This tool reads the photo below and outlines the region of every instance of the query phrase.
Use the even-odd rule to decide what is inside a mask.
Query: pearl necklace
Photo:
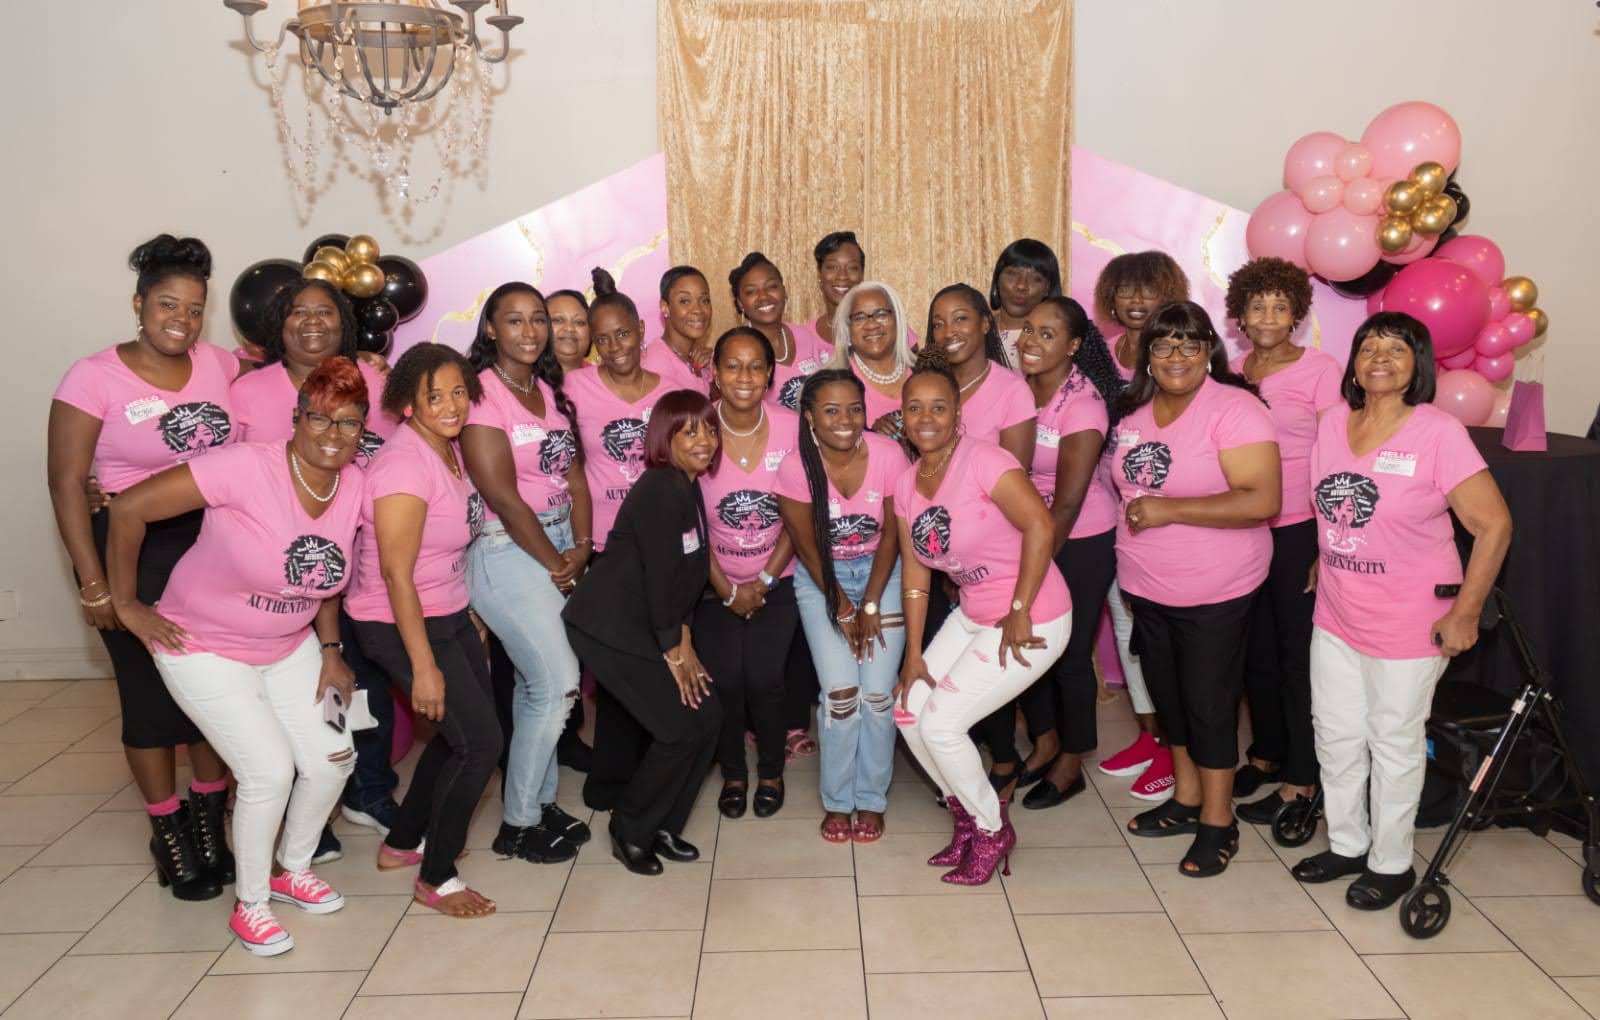
[[[340,476],[336,474],[331,488],[326,496],[320,495],[308,485],[302,474],[298,459],[291,449],[289,453],[293,475],[300,486],[311,498],[320,503],[326,504],[332,501],[338,492],[340,481]]]
[[[537,384],[531,375],[529,383],[525,386],[515,382],[497,363],[492,366],[495,373],[508,388],[524,396],[530,395],[534,390]]]
[[[717,406],[717,412],[722,431],[725,435],[741,439],[747,439],[759,432],[766,422],[764,405],[758,405],[759,414],[758,421],[750,430],[742,433],[735,430],[728,424],[722,410],[720,401]],[[749,456],[738,456],[738,462],[741,467],[748,467]]]
[[[881,374],[867,367],[856,354],[852,351],[850,355],[851,361],[859,373],[869,381],[880,386],[887,386],[892,385],[901,379],[905,371],[905,365],[899,361],[897,356],[896,369],[892,374]]]

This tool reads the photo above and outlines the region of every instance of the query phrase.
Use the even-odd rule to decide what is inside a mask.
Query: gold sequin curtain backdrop
[[[1066,261],[1072,97],[1071,0],[658,0],[658,95],[660,143],[667,156],[670,247],[674,261],[699,265],[711,282],[718,331],[737,322],[726,274],[748,250],[761,249],[781,268],[788,286],[790,321],[813,318],[821,309],[811,248],[829,230],[855,229],[868,253],[867,277],[886,280],[901,292],[913,328],[923,331],[930,295],[949,282],[967,281],[986,293],[995,257],[1007,242],[1028,235],[1045,241]]]

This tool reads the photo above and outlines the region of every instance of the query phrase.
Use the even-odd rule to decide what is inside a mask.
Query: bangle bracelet
[[[729,596],[722,600],[722,605],[726,608],[731,608],[738,595],[738,585],[735,584],[731,587]]]
[[[80,594],[86,593],[93,589],[106,587],[106,582],[103,580],[97,580],[85,585],[79,587]]]
[[[585,537],[574,539],[574,546],[593,546],[593,538]]]
[[[80,605],[86,608],[97,608],[102,607],[108,604],[112,601],[112,596],[108,593],[91,600],[87,600],[80,597]]]
[[[663,657],[669,666],[680,667],[685,664],[682,658],[674,661],[667,653],[663,653]]]
[[[922,598],[927,598],[929,593],[925,590],[917,589],[906,589],[902,594],[902,601]]]
[[[836,622],[841,623],[848,623],[853,621],[856,617],[856,611],[852,610],[849,615],[846,616],[836,617]]]

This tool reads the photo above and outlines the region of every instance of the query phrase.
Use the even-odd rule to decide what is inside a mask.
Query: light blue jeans
[[[897,683],[905,642],[901,605],[900,568],[897,561],[879,602],[885,648],[874,646],[872,659],[858,664],[844,636],[832,625],[824,594],[803,567],[797,564],[794,576],[795,592],[805,636],[816,668],[820,688],[819,733],[821,794],[825,811],[849,812],[858,810],[884,812],[892,775],[896,730],[892,712],[894,687]],[[872,557],[833,561],[837,580],[850,599],[859,606],[870,576]]]
[[[517,546],[500,523],[494,522],[471,544],[466,574],[472,608],[502,643],[515,669],[511,732],[504,796],[504,822],[520,828],[540,824],[543,806],[555,802],[558,780],[556,746],[578,693],[580,665],[569,644],[561,616],[566,600],[550,579],[547,569]],[[546,535],[559,552],[574,546],[568,507],[538,514]]]

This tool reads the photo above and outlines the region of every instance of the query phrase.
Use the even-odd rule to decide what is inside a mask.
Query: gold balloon
[[[1385,254],[1394,254],[1403,250],[1411,241],[1413,234],[1412,224],[1404,217],[1391,215],[1380,221],[1377,233],[1377,244]]]
[[[1513,276],[1504,280],[1502,286],[1510,299],[1511,307],[1513,311],[1526,313],[1536,305],[1538,296],[1538,289],[1532,280],[1523,276]]]
[[[1415,231],[1424,235],[1430,236],[1439,234],[1449,227],[1456,215],[1456,205],[1453,199],[1443,194],[1431,197],[1412,215],[1411,222]]]
[[[1400,180],[1390,185],[1385,194],[1385,208],[1392,213],[1409,213],[1417,209],[1428,196],[1418,185],[1408,180]]]
[[[1439,162],[1427,161],[1417,165],[1410,175],[1409,180],[1430,195],[1437,195],[1441,193],[1448,179],[1448,174]]]
[[[343,275],[340,282],[343,290],[357,298],[370,298],[381,292],[385,284],[385,273],[378,267],[370,263],[359,263],[350,267]]]
[[[1543,336],[1547,330],[1549,322],[1547,314],[1541,308],[1533,307],[1525,313],[1533,323],[1534,333],[1535,338]]]
[[[322,261],[333,267],[341,273],[350,266],[350,261],[344,250],[334,246],[323,246],[315,250],[313,261]]]
[[[380,251],[377,243],[371,236],[358,234],[352,237],[345,245],[344,252],[349,258],[351,264],[375,264],[380,256]]]
[[[341,286],[341,270],[322,260],[314,260],[302,269],[302,278],[320,280],[337,286]]]

